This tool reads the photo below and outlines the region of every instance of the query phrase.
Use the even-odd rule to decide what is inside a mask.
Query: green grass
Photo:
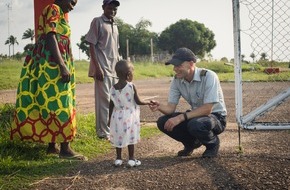
[[[18,84],[22,65],[22,63],[18,61],[5,61],[0,63],[0,90],[7,89],[16,89]],[[150,78],[166,77],[173,76],[173,72],[172,67],[166,67],[162,64],[142,63],[138,63],[134,64],[135,68],[134,77],[135,80],[141,79]],[[75,63],[76,77],[77,84],[84,83],[92,83],[93,79],[89,77],[88,78],[88,73],[89,63],[86,61],[76,61]]]
[[[14,106],[10,104],[0,105],[0,169],[0,189],[29,189],[29,185],[46,177],[56,177],[67,173],[73,170],[80,162],[60,159],[56,156],[50,156],[46,155],[46,144],[15,141],[11,141],[9,136],[10,128],[10,121],[14,110]],[[87,156],[90,160],[113,149],[108,141],[100,139],[96,137],[94,124],[95,122],[95,118],[94,114],[88,114],[86,115],[78,115],[77,119],[78,127],[78,133],[71,145],[74,150]],[[154,126],[146,125],[141,128],[141,138],[146,138],[150,137],[161,132]]]
[[[93,82],[93,78],[89,77],[88,78],[88,74],[89,62],[83,61],[76,61],[75,63],[76,75],[76,79],[77,83],[89,83]]]
[[[0,90],[5,89],[16,89],[19,81],[21,68],[22,67],[22,63],[18,61],[12,60],[8,60],[6,61],[0,62]]]
[[[164,63],[142,63],[138,62],[134,64],[134,80],[150,78],[155,78],[170,77],[174,75],[173,66],[165,66]],[[242,67],[243,75],[242,77],[244,81],[257,81],[280,80],[286,81],[290,80],[290,71],[282,72],[278,74],[270,75],[265,74],[263,71],[268,66],[264,63],[260,64],[243,64]],[[0,90],[7,89],[16,89],[19,81],[19,78],[22,65],[22,62],[13,60],[8,60],[0,62]],[[234,66],[225,65],[224,62],[200,62],[196,65],[201,68],[207,68],[215,71],[218,75],[221,81],[234,81]],[[94,82],[92,78],[88,77],[88,71],[89,63],[86,61],[75,61],[76,74],[76,78],[77,84],[84,83],[89,83]],[[274,66],[282,68],[288,70],[288,63],[273,63]]]
[[[173,67],[171,66],[165,66],[164,64],[156,63],[135,63],[134,66],[134,80],[149,78],[155,78],[170,77],[174,75]]]

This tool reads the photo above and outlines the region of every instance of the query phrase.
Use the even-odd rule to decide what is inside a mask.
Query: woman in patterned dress
[[[69,142],[71,142],[75,136],[76,132],[76,115],[75,92],[75,69],[71,50],[70,37],[71,31],[65,16],[65,14],[72,10],[77,3],[77,0],[55,0],[53,4],[46,6],[40,16],[37,31],[37,41],[34,47],[28,54],[23,65],[17,92],[16,107],[16,112],[12,124],[11,135],[11,139],[17,139],[35,142],[48,143],[47,154],[59,154],[60,157],[67,158],[71,158],[83,160],[85,157],[74,152],[71,148]],[[60,151],[59,149],[56,143],[60,143]]]
[[[117,83],[111,88],[110,93],[111,98],[110,107],[110,119],[109,123],[110,129],[110,141],[113,146],[116,147],[116,152],[117,156],[114,165],[119,166],[123,164],[121,152],[123,147],[128,147],[129,157],[128,166],[132,167],[141,165],[141,162],[134,157],[134,146],[140,139],[140,110],[138,105],[148,105],[151,103],[140,100],[136,88],[132,82],[133,78],[133,65],[127,61],[123,60],[117,62],[115,69],[119,79]]]

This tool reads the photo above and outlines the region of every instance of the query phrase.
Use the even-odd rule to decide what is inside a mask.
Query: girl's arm
[[[113,101],[111,100],[110,99],[109,110],[109,115],[108,126],[110,126],[111,116],[113,111],[114,105]]]
[[[137,105],[150,105],[150,101],[142,101],[139,96],[136,88],[134,84],[131,85],[133,85],[134,93],[134,99]]]

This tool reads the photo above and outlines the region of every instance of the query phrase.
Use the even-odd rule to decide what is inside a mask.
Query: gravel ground
[[[211,159],[200,158],[205,148],[201,147],[193,152],[192,156],[184,158],[177,157],[176,154],[182,148],[181,144],[162,134],[150,138],[144,139],[136,146],[136,157],[142,161],[142,166],[135,168],[128,168],[125,166],[116,168],[112,165],[115,158],[115,153],[114,149],[107,154],[82,163],[64,176],[53,176],[45,178],[33,184],[30,189],[116,189],[120,190],[125,189],[161,189],[223,189],[245,190],[252,189],[281,189],[290,190],[290,132],[285,130],[283,131],[274,130],[268,131],[254,131],[241,129],[240,137],[243,153],[239,155],[239,136],[238,129],[235,123],[234,83],[222,83],[226,103],[229,114],[227,129],[220,136],[221,144],[219,157]],[[155,99],[166,102],[170,79],[160,79],[158,80],[145,80],[135,81],[136,86],[141,97],[145,98],[153,96],[159,96]],[[77,84],[77,108],[80,113],[89,113],[94,111],[93,84]],[[143,106],[141,109],[141,119],[143,123],[154,123],[160,114],[151,112],[148,108]],[[15,90],[9,90],[5,91],[0,91],[0,103],[13,103],[15,98]],[[186,109],[186,104],[181,100],[180,110]],[[127,152],[125,148],[122,155],[126,164]]]

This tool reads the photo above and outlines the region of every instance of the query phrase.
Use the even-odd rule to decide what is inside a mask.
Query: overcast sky
[[[214,58],[219,59],[222,57],[234,58],[232,5],[232,1],[228,0],[143,0],[120,0],[121,5],[118,10],[117,16],[125,22],[134,26],[143,18],[152,22],[152,27],[148,28],[152,32],[160,33],[167,27],[181,19],[188,19],[202,23],[209,29],[214,32],[217,45],[211,52]],[[8,30],[11,36],[12,35],[16,37],[19,44],[15,46],[15,52],[22,52],[25,45],[30,42],[30,39],[22,40],[23,33],[29,28],[34,29],[34,21],[33,0],[0,0],[0,54],[8,54],[8,45],[4,45],[4,44],[8,37]],[[84,54],[79,55],[78,47],[76,45],[80,40],[81,35],[85,35],[87,33],[91,21],[94,17],[99,16],[104,12],[101,7],[102,3],[102,0],[78,0],[78,3],[74,10],[69,14],[69,20],[72,31],[72,45],[74,57],[76,59],[87,59]],[[9,12],[9,26],[8,23],[8,4],[9,2],[12,8]]]

